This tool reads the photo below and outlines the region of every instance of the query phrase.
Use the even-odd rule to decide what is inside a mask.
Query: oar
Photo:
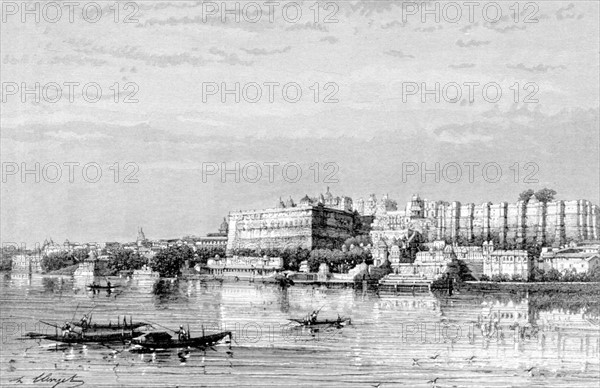
[[[47,325],[54,327],[58,329],[59,327],[60,326],[50,323],[40,320],[38,321],[40,322]]]
[[[78,304],[73,315],[72,320],[73,322],[75,319],[75,317],[80,304],[79,302]]]

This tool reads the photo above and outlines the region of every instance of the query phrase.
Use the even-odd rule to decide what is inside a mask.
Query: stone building
[[[477,238],[483,241],[494,240],[496,244],[513,244],[520,246],[530,243],[559,246],[571,241],[594,240],[600,239],[600,209],[589,201],[585,200],[542,202],[533,197],[527,203],[520,201],[513,203],[502,202],[497,204],[487,203],[480,204],[453,202],[429,201],[414,194],[403,210],[390,206],[391,201],[384,195],[381,205],[373,194],[368,201],[358,200],[356,209],[361,215],[375,215],[371,235],[386,233],[391,234],[404,230],[416,230],[428,241],[444,239],[461,242],[468,242]]]
[[[533,259],[529,257],[527,250],[496,250],[484,253],[483,274],[490,278],[495,275],[514,276],[518,276],[524,280],[528,280],[533,269],[534,265]]]
[[[600,266],[600,249],[598,245],[593,246],[575,246],[563,248],[544,249],[541,254],[538,266],[545,271],[555,269],[562,273],[572,271],[579,273],[585,273]]]
[[[300,200],[297,204],[290,198],[285,202],[279,198],[274,208],[257,210],[230,212],[229,219],[227,249],[228,255],[239,249],[279,249],[302,248],[306,249],[323,248],[338,248],[349,238],[359,234],[368,233],[368,227],[357,213],[353,211],[351,197],[334,197],[330,192],[328,187],[326,194],[313,198],[306,196]]]
[[[42,272],[41,265],[42,256],[39,254],[20,254],[12,258],[12,271],[19,272],[33,273],[37,273]]]

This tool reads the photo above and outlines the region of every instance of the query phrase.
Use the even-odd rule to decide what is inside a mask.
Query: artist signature
[[[80,386],[84,385],[84,381],[76,374],[66,377],[53,377],[53,374],[45,372],[31,379],[32,384],[53,384],[50,388],[55,388],[59,386],[63,387],[62,384],[71,388]],[[8,381],[17,384],[24,384],[26,381],[24,376],[14,378]]]

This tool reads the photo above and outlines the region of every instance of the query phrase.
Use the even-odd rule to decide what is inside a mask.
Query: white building
[[[528,252],[525,250],[495,250],[484,255],[483,274],[491,278],[494,275],[500,276],[502,275],[511,277],[514,276],[519,276],[524,280],[528,280],[534,265],[533,260],[529,258]]]
[[[600,266],[600,250],[594,246],[578,246],[574,247],[569,247],[561,249],[544,249],[541,254],[538,263],[544,271],[548,271],[552,269],[556,269],[560,272],[574,271],[578,273],[585,273],[599,266]]]

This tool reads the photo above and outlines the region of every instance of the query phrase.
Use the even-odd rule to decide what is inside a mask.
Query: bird
[[[474,362],[472,361],[477,357],[473,355],[473,356],[470,357],[466,359],[469,363],[470,363]]]
[[[434,360],[438,358],[439,356],[439,354],[437,354],[433,356],[428,357],[431,359]]]
[[[419,366],[421,365],[417,362],[420,361],[416,358],[411,359],[413,360],[412,366]]]
[[[437,382],[438,378],[437,376],[436,378],[428,381],[427,383],[433,384],[432,385],[432,387],[436,387],[437,386]]]
[[[370,386],[377,388],[378,388],[383,384],[381,383],[376,383],[378,384],[373,384]]]

